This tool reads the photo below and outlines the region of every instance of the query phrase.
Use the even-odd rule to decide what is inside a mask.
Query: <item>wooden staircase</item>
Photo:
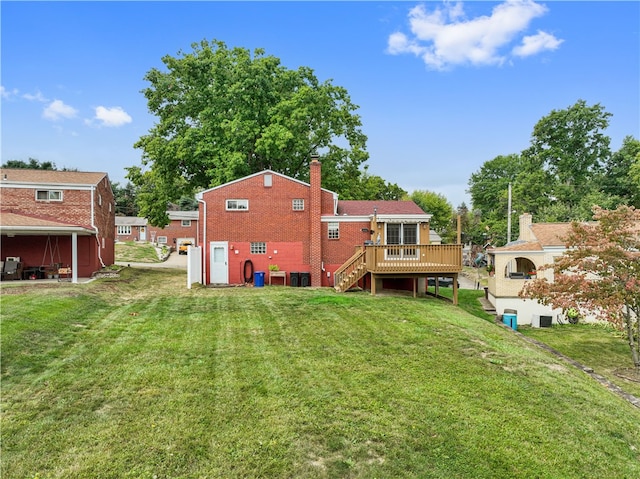
[[[368,271],[366,264],[366,251],[364,247],[359,250],[340,267],[334,274],[334,287],[337,292],[343,292],[354,286]]]

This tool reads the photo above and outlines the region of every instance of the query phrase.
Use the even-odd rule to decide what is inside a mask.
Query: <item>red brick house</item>
[[[167,211],[170,220],[168,225],[162,228],[150,226],[146,218],[130,216],[116,216],[115,221],[115,233],[117,241],[148,241],[160,245],[166,245],[176,249],[181,240],[191,240],[195,246],[198,229],[198,211]]]
[[[194,246],[197,244],[198,223],[199,211],[167,211],[169,218],[169,224],[162,228],[149,226],[149,240],[160,245],[166,245],[176,249],[182,240],[190,240]]]
[[[148,222],[146,218],[131,216],[115,216],[115,236],[117,241],[148,241]]]
[[[254,272],[264,272],[268,282],[270,265],[277,265],[289,285],[299,280],[303,285],[306,277],[310,286],[331,286],[342,292],[360,281],[374,293],[377,287],[393,287],[422,289],[428,276],[448,276],[456,278],[462,267],[462,245],[430,245],[429,216],[412,201],[339,201],[337,193],[321,188],[321,164],[314,158],[310,165],[310,184],[267,170],[200,192],[196,197],[200,204],[199,217],[198,244],[203,246],[203,284],[236,284],[251,281]]]
[[[114,263],[114,240],[115,208],[114,197],[107,173],[18,169],[0,169],[0,229],[1,239],[0,254],[3,262],[8,257],[19,257],[24,278],[40,278],[59,267],[70,268],[73,282],[79,277],[90,277],[95,271]]]

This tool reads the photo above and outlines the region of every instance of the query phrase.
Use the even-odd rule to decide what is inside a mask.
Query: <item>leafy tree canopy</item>
[[[537,221],[560,222],[591,219],[594,204],[607,209],[615,209],[619,204],[635,205],[639,195],[640,183],[634,180],[633,171],[636,156],[640,150],[640,143],[631,137],[626,138],[620,151],[612,154],[610,150],[610,139],[604,132],[608,126],[611,115],[599,104],[590,106],[581,99],[565,110],[553,111],[538,122],[533,129],[530,147],[520,153],[497,157],[484,163],[480,169],[470,176],[469,187],[474,210],[481,210],[481,224],[489,230],[497,245],[502,245],[506,241],[508,217],[508,186],[512,184],[512,203],[511,214],[531,213]],[[512,221],[512,238],[517,237],[518,221]]]
[[[242,48],[228,48],[222,41],[204,41],[192,45],[192,51],[162,58],[165,69],[151,68],[144,77],[151,85],[143,90],[150,112],[157,117],[157,123],[133,145],[142,150],[142,165],[128,168],[128,177],[139,189],[140,212],[154,225],[164,225],[168,220],[165,212],[167,204],[199,189],[213,187],[265,169],[270,169],[307,182],[309,155],[318,151],[323,165],[323,187],[335,191],[347,199],[363,199],[369,196],[394,196],[400,193],[396,185],[387,185],[375,177],[367,176],[362,167],[367,160],[366,137],[361,130],[361,120],[346,90],[327,81],[321,83],[308,66],[293,70],[283,67],[278,58],[266,55],[261,48],[252,52]]]
[[[116,207],[115,205],[115,214],[121,216],[137,216],[139,210],[136,201],[137,192],[136,191],[136,187],[129,182],[126,185],[122,186],[117,182],[113,182],[112,185]]]
[[[553,269],[554,278],[553,283],[544,278],[528,282],[520,293],[522,297],[536,299],[555,308],[566,310],[572,308],[612,323],[626,332],[635,367],[640,369],[640,210],[624,205],[614,210],[605,210],[598,207],[594,208],[595,223],[572,223],[572,229],[565,240],[568,250],[552,264],[539,269]]]
[[[1,166],[4,168],[27,169],[57,170],[55,163],[49,161],[43,162],[33,158],[29,158],[28,161],[18,160],[9,160]]]
[[[415,202],[422,210],[433,215],[430,222],[430,227],[440,235],[444,239],[446,238],[447,242],[451,242],[456,233],[454,229],[454,210],[452,206],[444,196],[438,193],[422,190],[416,190],[409,195],[409,198]]]

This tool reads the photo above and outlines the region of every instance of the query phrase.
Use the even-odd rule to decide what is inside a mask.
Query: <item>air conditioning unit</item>
[[[552,316],[548,315],[538,315],[534,314],[533,316],[532,314],[532,327],[538,328],[545,327],[551,327],[552,323]]]

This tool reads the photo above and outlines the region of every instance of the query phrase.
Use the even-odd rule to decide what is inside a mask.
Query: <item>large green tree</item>
[[[440,235],[445,241],[450,242],[455,238],[456,231],[454,221],[454,209],[444,195],[435,192],[424,190],[415,190],[408,196],[412,200],[425,212],[433,215],[430,222],[430,227]]]
[[[1,166],[4,168],[29,169],[56,170],[56,166],[55,163],[48,161],[41,162],[38,160],[33,158],[29,158],[28,161],[20,160],[9,160]]]
[[[264,169],[270,169],[301,180],[307,180],[309,156],[314,152],[319,152],[323,166],[323,185],[347,198],[363,188],[363,165],[367,160],[366,137],[361,130],[361,119],[355,112],[357,108],[344,88],[333,85],[331,81],[320,82],[308,66],[293,70],[283,67],[278,58],[266,55],[261,48],[252,52],[243,48],[228,48],[222,41],[205,41],[192,45],[192,51],[162,58],[165,69],[152,68],[145,76],[150,85],[143,92],[147,100],[149,111],[157,117],[157,123],[134,146],[142,150],[142,166],[128,168],[128,178],[140,188],[139,199],[141,212],[153,224],[162,225],[167,223],[166,204],[198,189],[212,187]]]
[[[610,138],[604,134],[611,116],[600,104],[590,106],[580,100],[565,110],[555,110],[537,122],[533,130],[530,147],[518,154],[505,155],[486,162],[469,180],[469,191],[474,209],[482,212],[482,223],[491,233],[498,245],[503,244],[506,238],[508,204],[508,184],[512,185],[512,215],[530,212],[537,221],[556,222],[591,219],[594,204],[610,210],[621,204],[635,205],[635,194],[640,186],[633,180],[632,165],[638,148],[637,141],[629,136],[620,151],[612,155],[609,147]],[[512,221],[512,238],[517,237],[517,221]]]
[[[640,178],[634,175],[633,169],[634,165],[640,157],[640,141],[630,136],[624,138],[621,148],[616,152],[612,154],[610,160],[606,163],[602,180],[601,189],[605,192],[620,199],[623,203],[640,208]]]
[[[554,110],[539,121],[534,127],[530,147],[522,153],[529,170],[543,169],[551,180],[549,194],[565,203],[570,208],[578,206],[582,198],[591,192],[595,185],[599,184],[605,163],[610,159],[610,138],[604,133],[608,126],[611,115],[599,104],[588,106],[584,100],[578,100],[575,104],[563,110]]]

